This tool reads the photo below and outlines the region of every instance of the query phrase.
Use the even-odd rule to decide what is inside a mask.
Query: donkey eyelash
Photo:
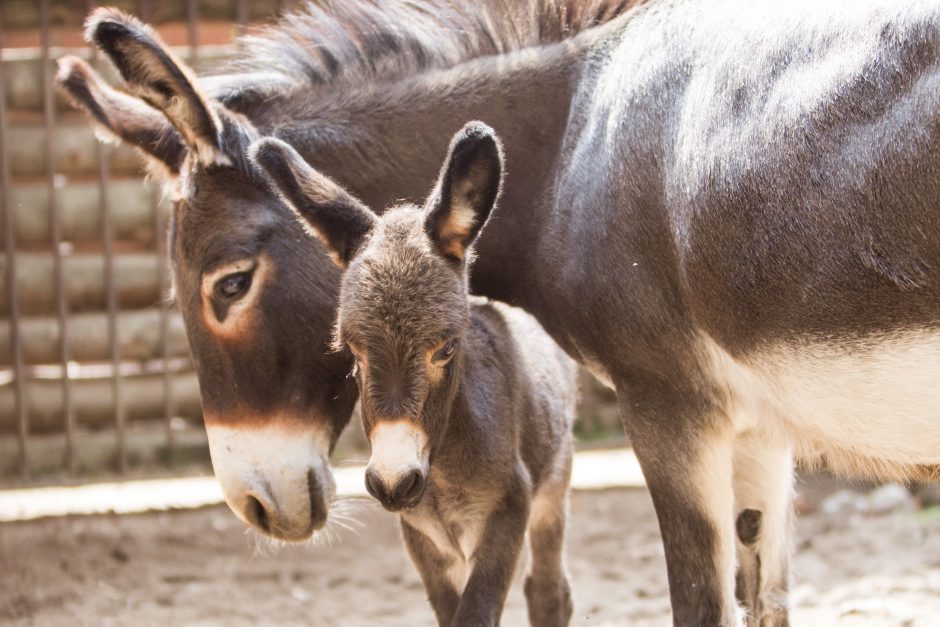
[[[457,349],[458,343],[458,338],[453,338],[446,342],[433,354],[432,359],[437,362],[442,362],[451,358]]]

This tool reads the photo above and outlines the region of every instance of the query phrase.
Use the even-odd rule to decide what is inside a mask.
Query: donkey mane
[[[209,77],[205,84],[215,97],[237,110],[266,98],[317,86],[399,80],[432,69],[444,69],[472,59],[561,41],[578,33],[611,20],[647,0],[479,0],[467,3],[461,0],[327,0],[321,4],[310,1],[299,11],[282,17],[277,24],[261,28],[240,39],[244,52],[224,70],[227,76]],[[233,72],[245,76],[241,81],[231,81]]]

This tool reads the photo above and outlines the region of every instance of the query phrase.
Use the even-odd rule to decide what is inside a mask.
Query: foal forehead
[[[423,226],[423,213],[416,207],[406,206],[390,210],[382,216],[367,246],[351,264],[343,279],[341,302],[340,331],[394,336],[402,342],[417,341],[430,341],[454,331],[462,325],[468,313],[462,275],[433,250]]]
[[[410,204],[404,204],[388,208],[378,219],[375,233],[372,239],[372,244],[390,243],[394,241],[403,242],[409,242],[413,245],[421,247],[422,243],[430,245],[424,233],[424,212],[420,207]],[[377,247],[369,246],[374,252],[378,252]]]

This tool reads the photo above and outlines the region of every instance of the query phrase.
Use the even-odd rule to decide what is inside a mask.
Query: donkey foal
[[[276,139],[261,139],[250,152],[285,201],[326,245],[337,264],[344,269],[336,331],[337,348],[346,344],[357,358],[356,374],[361,393],[363,421],[373,449],[366,475],[367,490],[387,509],[399,513],[405,543],[423,581],[440,625],[497,625],[527,530],[532,558],[525,586],[531,624],[539,626],[567,625],[573,610],[562,558],[572,451],[571,428],[576,397],[575,367],[528,313],[468,296],[467,277],[474,243],[499,195],[502,167],[501,147],[491,129],[480,123],[470,123],[455,136],[435,189],[423,208],[403,204],[378,216],[329,179],[311,168],[292,148]]]

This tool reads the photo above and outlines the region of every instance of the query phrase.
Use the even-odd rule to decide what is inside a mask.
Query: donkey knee
[[[744,509],[739,514],[736,521],[736,532],[741,543],[748,547],[752,547],[756,544],[760,530],[762,515],[761,510],[749,509]]]
[[[547,578],[530,575],[526,577],[524,584],[524,590],[526,598],[530,623],[532,627],[566,627],[569,623],[573,613],[573,603],[571,598],[570,587],[567,579],[563,574],[555,578]]]

